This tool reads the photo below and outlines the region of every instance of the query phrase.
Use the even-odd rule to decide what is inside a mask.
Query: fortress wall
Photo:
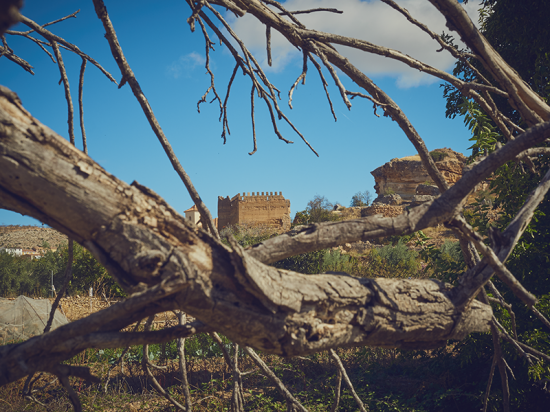
[[[282,196],[282,192],[251,192],[244,192],[233,197],[233,199],[218,197],[218,209],[219,227],[244,223],[251,223],[266,224],[272,226],[280,227],[285,230],[290,229],[290,201],[286,199]]]
[[[228,197],[224,198],[220,196],[218,198],[218,231],[225,227],[238,224],[239,221],[238,216],[238,212],[237,199],[231,199]]]

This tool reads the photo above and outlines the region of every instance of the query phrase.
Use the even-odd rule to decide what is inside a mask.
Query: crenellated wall
[[[233,225],[247,223],[253,223],[264,224],[280,228],[286,230],[290,230],[290,201],[286,199],[282,196],[282,192],[252,192],[252,194],[243,192],[242,195],[240,193],[231,198],[218,197],[218,228],[220,229]]]

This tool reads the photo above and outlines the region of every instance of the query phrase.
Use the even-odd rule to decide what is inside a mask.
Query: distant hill
[[[0,247],[16,247],[26,249],[32,249],[44,247],[57,248],[67,243],[67,236],[53,229],[34,226],[10,226],[0,226]]]

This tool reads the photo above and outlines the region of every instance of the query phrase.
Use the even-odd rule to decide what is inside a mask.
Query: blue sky
[[[250,115],[250,80],[238,72],[228,104],[231,134],[223,145],[218,103],[202,104],[200,115],[195,106],[211,83],[204,69],[204,41],[199,25],[193,34],[185,22],[191,11],[183,1],[148,2],[135,1],[105,1],[125,54],[167,137],[202,198],[216,217],[218,196],[233,196],[239,192],[280,191],[291,201],[292,214],[303,209],[315,195],[325,195],[330,201],[348,205],[355,192],[367,190],[374,194],[374,180],[370,172],[391,159],[415,154],[414,148],[396,124],[387,118],[373,116],[372,104],[355,98],[353,106],[348,112],[329,74],[325,72],[338,121],[333,120],[317,73],[311,65],[304,86],[300,85],[293,95],[293,111],[287,106],[288,90],[301,72],[301,58],[275,36],[273,40],[274,68],[265,68],[269,78],[281,91],[280,107],[319,153],[316,157],[289,127],[279,123],[282,135],[296,143],[287,145],[274,134],[265,105],[256,98],[256,127],[258,150],[252,157],[252,131]],[[120,89],[88,62],[84,86],[85,125],[90,156],[108,171],[128,183],[136,180],[157,192],[180,212],[192,206],[192,201],[168,160],[127,84]],[[350,60],[363,70],[399,104],[424,139],[429,150],[445,147],[467,154],[470,136],[461,119],[445,119],[445,103],[439,83],[386,59],[348,52]],[[358,0],[342,0],[334,3],[345,11],[343,15],[312,15],[300,19],[310,27],[363,38],[427,60],[437,67],[452,71],[452,58],[435,53],[439,46],[418,30],[410,28],[404,18],[380,2],[362,2]],[[36,44],[18,36],[6,36],[9,46],[34,67],[34,77],[5,58],[0,58],[0,83],[16,92],[32,115],[67,139],[67,105],[57,66]],[[120,73],[110,53],[101,22],[96,16],[91,1],[45,1],[27,0],[22,13],[41,25],[81,9],[78,17],[47,27],[95,59],[119,81]],[[215,34],[209,33],[217,48],[210,56],[218,92],[223,100],[234,64],[232,57],[217,40]],[[264,31],[248,17],[238,21],[225,14],[261,63],[265,60]],[[401,0],[402,4],[417,18],[442,30],[443,23],[426,0]],[[62,49],[76,112],[80,57]],[[0,224],[39,224],[37,220],[0,209]],[[332,2],[323,0],[290,0],[288,9],[326,7]],[[78,117],[74,121],[78,148],[82,146]],[[361,91],[349,81],[342,79],[348,90]],[[468,2],[469,12],[475,13],[476,2]],[[14,30],[27,30],[22,25]]]

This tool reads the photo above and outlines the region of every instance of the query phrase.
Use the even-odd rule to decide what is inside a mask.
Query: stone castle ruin
[[[269,192],[252,192],[244,193],[235,195],[233,198],[218,196],[218,229],[239,224],[261,224],[279,228],[285,231],[290,230],[291,221],[290,218],[290,200],[285,199],[282,195],[282,192],[277,193]]]

